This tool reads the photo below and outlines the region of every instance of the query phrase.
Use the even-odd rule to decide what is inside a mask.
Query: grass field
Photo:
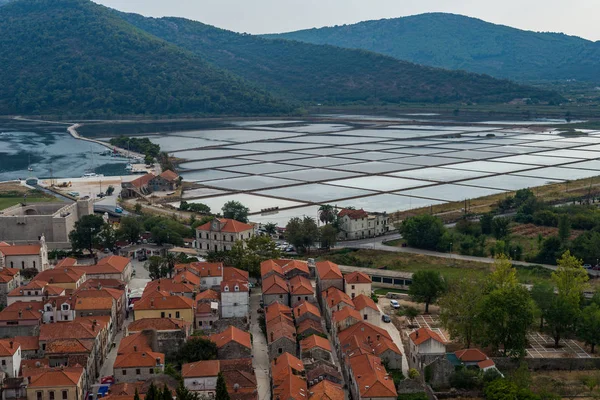
[[[27,202],[30,203],[51,202],[56,200],[55,197],[39,190],[32,190],[17,183],[8,182],[6,183],[0,184],[0,210],[10,207],[23,202],[25,194],[27,197]]]
[[[2,210],[15,205],[23,202],[23,198],[19,197],[3,197],[0,194],[0,210]],[[54,201],[56,199],[53,197],[27,197],[27,203],[31,203],[50,202]]]

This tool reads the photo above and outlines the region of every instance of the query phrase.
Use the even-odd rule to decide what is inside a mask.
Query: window
[[[63,400],[67,400],[68,398],[68,392],[67,390],[63,390],[62,393],[62,398]]]
[[[25,269],[25,263],[26,262],[22,261],[22,269]]]
[[[298,297],[298,302],[302,301],[301,300],[301,298],[299,295]]]
[[[30,296],[31,296],[31,291],[27,291],[27,295]]]
[[[38,392],[37,390],[36,395],[37,400],[42,400],[43,396],[43,392],[39,391]]]
[[[352,299],[356,298],[355,297],[355,293],[352,293],[351,296]]]
[[[149,369],[149,374],[154,374],[154,369],[152,368]]]
[[[236,292],[239,292],[239,287],[237,284],[234,288],[235,293]]]
[[[36,290],[35,293],[35,295],[38,295],[39,292]]]
[[[68,315],[66,315],[62,318],[66,321],[70,320],[69,319]]]
[[[364,314],[363,317],[364,320],[367,320],[368,319],[368,315],[366,314]]]
[[[122,370],[122,375],[125,376],[127,375],[127,370],[125,369]]]
[[[12,261],[9,263],[11,264],[11,268],[15,267],[14,266]]]
[[[69,310],[69,305],[67,304],[63,304],[62,306],[62,310],[66,311]]]
[[[171,312],[170,314],[169,312],[169,318],[173,317],[172,316]]]
[[[49,400],[55,400],[55,392],[53,391],[49,391]]]
[[[180,312],[178,311],[177,310],[175,316],[176,314],[176,318],[180,318]]]
[[[165,312],[161,312],[161,318],[165,318]]]
[[[282,354],[283,350],[282,348],[278,348],[278,353],[281,354]]]
[[[281,300],[283,297],[283,295],[280,294],[279,297]]]
[[[305,300],[308,301],[308,296],[305,296]]]
[[[136,375],[140,375],[141,373],[141,369],[136,369]]]
[[[209,233],[206,233],[206,239],[209,239]]]
[[[44,350],[45,352],[46,348],[46,344],[44,344],[46,343],[42,344],[42,350]]]
[[[33,268],[36,268],[36,263],[37,262],[33,261]]]
[[[209,321],[209,325],[212,326],[213,325],[213,321]]]
[[[1,364],[3,366],[7,365],[6,364],[6,360],[2,359]]]
[[[351,289],[354,290],[355,289],[355,285],[351,285]]]
[[[230,241],[233,242],[234,240],[234,238],[232,234],[230,237]]]
[[[214,236],[214,240],[217,240],[217,236],[216,233]]]
[[[54,317],[52,316],[50,316],[50,322],[54,322]]]

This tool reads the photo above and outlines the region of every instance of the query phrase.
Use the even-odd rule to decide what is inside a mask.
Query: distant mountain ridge
[[[497,77],[525,81],[574,79],[600,82],[600,43],[558,33],[539,33],[486,22],[482,20],[459,15],[442,13],[429,13],[406,17],[362,22],[356,24],[305,30],[280,34],[264,35],[269,38],[279,38],[317,44],[327,44],[347,48],[365,49],[420,64],[450,69],[461,69],[472,72],[488,74]]]
[[[560,101],[560,96],[541,90],[523,86],[485,76],[420,66],[371,52],[345,49],[329,46],[320,46],[282,40],[268,40],[260,37],[236,33],[182,18],[148,18],[135,14],[118,13],[123,19],[141,29],[198,55],[216,65],[280,95],[314,103],[361,103],[368,104],[380,102],[396,103],[407,102],[436,103],[462,101],[485,102],[503,102],[518,98],[531,98],[535,100]]]

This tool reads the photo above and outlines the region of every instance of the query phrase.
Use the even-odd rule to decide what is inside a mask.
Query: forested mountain
[[[134,14],[120,14],[130,23],[158,37],[191,51],[221,68],[226,69],[250,81],[261,84],[268,90],[296,99],[318,103],[363,102],[438,102],[467,101],[484,102],[509,101],[515,98],[531,97],[535,99],[560,101],[558,96],[550,93],[481,75],[424,67],[366,51],[344,49],[331,46],[319,46],[284,40],[271,40],[224,30],[193,21],[179,18],[148,18]]]
[[[451,69],[460,69],[505,78],[521,80],[555,80],[570,79],[600,81],[600,43],[558,33],[540,33],[521,30],[459,15],[440,13],[430,13],[402,18],[362,22],[357,24],[313,29],[267,36],[271,38],[282,38],[317,44],[326,44],[349,48],[365,49],[420,64]]]
[[[138,113],[161,114],[182,113],[219,114],[268,113],[290,111],[290,106],[263,90],[256,88],[230,73],[218,69],[191,53],[137,29],[116,16],[111,10],[87,0],[16,0],[3,5],[0,9],[0,114],[57,113],[55,114],[102,113],[108,115]]]

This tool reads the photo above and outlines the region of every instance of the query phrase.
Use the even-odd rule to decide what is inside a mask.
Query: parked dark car
[[[381,318],[384,323],[389,323],[391,322],[391,318],[387,315],[382,315],[382,317]]]

